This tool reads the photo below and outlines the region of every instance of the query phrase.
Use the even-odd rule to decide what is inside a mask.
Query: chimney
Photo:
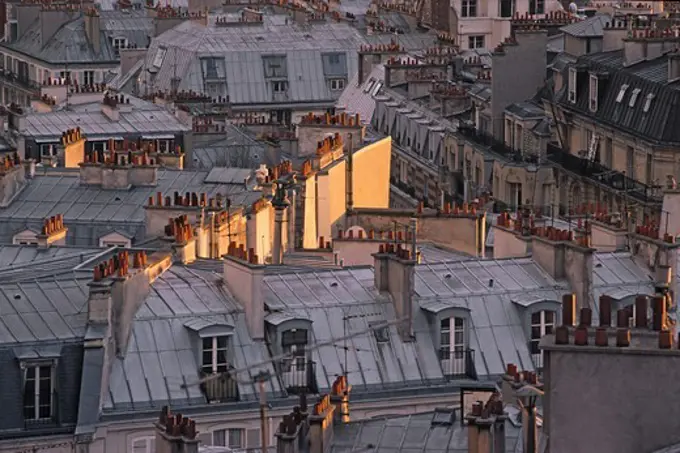
[[[283,256],[283,231],[284,217],[286,210],[290,204],[286,195],[286,188],[284,184],[277,182],[275,195],[272,204],[275,210],[274,227],[274,238],[272,256],[272,264],[277,265],[282,264]]]
[[[85,158],[85,139],[79,127],[74,129],[70,129],[63,133],[62,132],[60,154],[63,153],[63,166],[66,168],[78,168],[80,164],[84,162]]]
[[[265,266],[257,264],[258,258],[252,249],[246,251],[242,244],[238,249],[233,242],[229,247],[229,252],[224,258],[224,281],[230,292],[245,310],[247,326],[252,339],[260,340],[264,339],[264,298],[262,290]]]
[[[507,418],[503,408],[503,402],[497,392],[485,403],[480,400],[473,404],[471,412],[466,417],[468,424],[468,453],[490,453],[505,452],[505,422]]]
[[[188,222],[188,216],[184,215],[170,220],[168,232],[169,230],[174,237],[173,251],[177,260],[183,264],[189,264],[197,260],[197,242],[192,225]]]
[[[412,255],[410,250],[403,248],[401,244],[386,243],[380,246],[378,253],[374,254],[374,275],[376,289],[382,292],[387,291],[392,298],[399,321],[399,332],[403,341],[411,341],[413,337],[413,308],[416,260]]]
[[[37,235],[38,248],[46,248],[53,244],[58,245],[65,245],[68,228],[65,227],[63,219],[63,215],[59,214],[45,220],[40,234]]]
[[[28,166],[24,166],[18,154],[16,152],[11,156],[6,156],[0,160],[0,207],[7,207],[12,202],[14,198],[26,185],[26,181]]]
[[[668,58],[669,59],[668,66],[668,84],[675,81],[680,80],[680,50],[676,49],[675,51],[669,53]]]
[[[88,323],[92,325],[99,325],[112,326],[112,307],[111,288],[114,282],[110,280],[99,280],[95,278],[93,281],[88,284],[89,288],[88,305]],[[97,269],[95,272],[99,272]]]
[[[330,452],[333,439],[333,423],[335,407],[331,404],[330,395],[323,395],[314,406],[312,412],[308,417],[309,423],[309,453],[326,453]]]
[[[349,394],[352,388],[348,385],[346,376],[342,375],[337,377],[331,388],[330,400],[334,407],[334,422],[338,424],[349,423],[350,419],[349,402]]]
[[[100,51],[100,39],[101,35],[100,16],[98,10],[94,7],[90,7],[92,8],[87,9],[84,15],[85,31],[88,39],[93,48],[94,52],[98,54]]]
[[[167,406],[164,406],[160,412],[158,420],[155,425],[156,429],[155,444],[156,453],[198,453],[199,440],[197,438],[198,431],[196,429],[195,421],[189,418],[184,417],[180,414],[172,414]]]
[[[280,422],[278,430],[275,435],[276,437],[276,453],[299,453],[301,449],[301,445],[303,441],[302,437],[303,423],[302,425],[303,420],[300,414],[299,408],[295,407],[293,413],[283,416],[283,420]]]

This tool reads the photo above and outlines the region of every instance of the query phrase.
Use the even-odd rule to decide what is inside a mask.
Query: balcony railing
[[[316,378],[316,365],[314,361],[298,358],[284,359],[279,362],[278,366],[281,382],[286,391],[293,394],[310,393],[316,393],[318,389]]]
[[[529,342],[529,347],[531,352],[531,357],[534,368],[536,372],[539,376],[542,376],[543,368],[543,361],[544,357],[542,351],[536,352],[532,351],[532,342]]]
[[[538,163],[538,156],[526,154],[519,150],[513,148],[489,134],[475,129],[474,127],[464,126],[460,126],[457,131],[464,137],[474,143],[492,152],[515,162]]]
[[[560,166],[566,170],[618,191],[626,192],[630,196],[643,203],[661,203],[663,198],[654,186],[650,186],[635,180],[618,171],[612,170],[594,161],[586,159],[570,153],[551,143],[547,148],[547,157],[549,161]]]
[[[51,410],[52,414],[50,417],[40,418],[32,418],[24,417],[24,429],[38,429],[51,427],[58,426],[61,420],[59,409],[59,402],[58,393],[54,390],[52,397],[51,406]]]
[[[201,373],[202,378],[210,377],[214,377],[206,381],[201,384],[202,390],[209,402],[222,402],[237,401],[239,397],[238,382],[230,374],[229,372],[225,372],[221,373]]]
[[[40,84],[25,77],[22,77],[15,73],[3,68],[4,69],[0,69],[0,78],[4,80],[12,83],[33,92],[40,92],[41,87]]]
[[[452,351],[448,348],[440,348],[439,355],[443,373],[448,379],[477,379],[474,356],[474,350],[468,349],[456,351]]]

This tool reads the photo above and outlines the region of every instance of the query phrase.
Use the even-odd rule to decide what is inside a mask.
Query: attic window
[[[389,332],[388,327],[383,324],[385,323],[369,323],[369,328],[373,330],[374,335],[377,342],[389,342]]]
[[[641,90],[636,88],[636,90],[635,88],[631,94],[631,95],[629,103],[629,107],[634,107]]]
[[[165,56],[167,51],[165,48],[159,47],[156,52],[153,62],[152,66],[156,68],[160,68],[162,65]]]
[[[646,97],[645,103],[643,108],[643,112],[646,113],[648,112],[651,106],[651,104],[655,97],[655,95],[650,93]]]
[[[382,87],[382,82],[377,82],[379,83],[376,83],[371,92],[372,97],[373,96],[376,96]]]
[[[589,107],[592,112],[596,112],[598,107],[598,79],[596,75],[590,75],[589,99]]]
[[[577,78],[577,72],[575,68],[569,68],[569,73],[568,100],[572,103],[576,103]]]
[[[375,83],[375,79],[371,78],[364,89],[364,93],[368,93],[371,89]]]
[[[625,84],[623,85],[622,85],[620,90],[616,98],[616,102],[619,103],[621,103],[629,86],[630,85]]]

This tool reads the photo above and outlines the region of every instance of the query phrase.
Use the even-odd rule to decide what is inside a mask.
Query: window
[[[594,112],[597,111],[598,105],[598,78],[594,75],[590,75],[590,86],[589,88],[590,100],[589,104],[590,110]]]
[[[209,374],[226,372],[228,368],[228,364],[227,360],[228,354],[228,336],[217,336],[215,337],[207,337],[202,339],[202,363],[201,368],[204,373]]]
[[[369,323],[369,328],[373,329],[373,333],[375,338],[377,342],[389,342],[389,330],[388,326],[380,325],[384,323]]]
[[[159,47],[157,50],[153,60],[152,66],[155,68],[160,68],[162,65],[167,51],[165,48]]]
[[[209,58],[202,58],[201,61],[202,72],[204,80],[209,79],[224,79],[226,75],[224,58],[215,58],[211,57]]]
[[[652,102],[655,97],[655,95],[650,93],[646,97],[645,103],[643,108],[643,112],[646,113],[648,112],[651,106]]]
[[[646,183],[647,185],[651,185],[653,181],[653,157],[651,154],[647,154],[646,159]]]
[[[372,97],[373,96],[376,96],[380,90],[382,88],[383,84],[382,82],[377,82],[373,88],[371,92]]]
[[[477,0],[461,0],[461,17],[477,17]]]
[[[622,85],[620,90],[616,98],[616,103],[621,103],[629,86],[630,85],[625,84],[623,85]]]
[[[155,453],[155,438],[151,436],[145,437],[132,440],[132,447],[131,449],[132,453]]]
[[[470,36],[468,37],[468,41],[469,49],[480,49],[485,47],[485,40],[483,35],[476,35],[474,36]]]
[[[440,359],[444,373],[448,375],[454,375],[465,374],[465,357],[466,343],[465,320],[461,317],[444,318],[440,322]]]
[[[282,333],[282,345],[283,353],[288,356],[284,359],[284,367],[288,372],[292,368],[299,370],[304,370],[306,359],[306,354],[305,349],[308,342],[307,337],[307,330],[303,329],[292,329]]]
[[[510,196],[509,203],[513,209],[522,206],[522,185],[519,183],[509,183],[509,192]]]
[[[375,79],[371,78],[365,86],[364,90],[364,93],[368,93],[371,89],[375,83]]]
[[[263,57],[264,69],[266,78],[287,78],[287,72],[286,55],[281,55],[279,56],[269,56]]]
[[[223,446],[235,449],[238,448],[245,448],[244,437],[244,429],[222,429],[213,431],[212,435],[213,439],[213,446]]]
[[[632,91],[631,96],[629,102],[629,107],[634,107],[641,90],[636,88]]]
[[[95,75],[94,71],[83,71],[83,84],[86,85],[91,85],[95,83]]]
[[[273,82],[272,87],[274,93],[283,93],[287,92],[288,84],[286,81],[277,81]]]
[[[530,0],[529,9],[529,14],[534,15],[541,14],[545,14],[545,0]]]
[[[24,377],[24,416],[25,420],[44,420],[52,418],[54,411],[54,384],[53,373],[54,369],[51,364],[40,364],[38,365],[28,365],[23,369]]]
[[[536,369],[540,369],[543,368],[543,353],[539,348],[539,344],[542,337],[549,334],[552,334],[555,324],[555,312],[553,311],[543,310],[532,313],[531,320],[531,329],[530,352]]]
[[[569,68],[569,73],[568,100],[572,103],[576,103],[577,78],[577,72],[575,68]]]
[[[66,81],[71,79],[71,72],[69,71],[61,71],[59,76],[61,80]]]
[[[507,18],[513,17],[515,8],[514,0],[501,0],[500,3],[500,12],[499,10],[500,17]]]
[[[336,91],[343,90],[345,87],[345,80],[343,79],[331,79],[330,82],[330,86],[332,91]]]
[[[624,308],[626,311],[628,315],[629,321],[629,326],[631,327],[635,327],[636,316],[636,314],[637,316],[635,303],[634,303]]]
[[[57,150],[57,146],[54,144],[40,144],[40,153],[42,157],[51,157],[56,155]]]
[[[112,39],[112,43],[113,47],[117,50],[127,48],[128,41],[127,38],[123,37],[117,37]]]
[[[400,182],[407,184],[408,182],[408,163],[404,160],[400,160],[398,166],[399,164],[399,178]]]
[[[629,146],[628,148],[627,146],[627,176],[630,178],[635,179],[635,153],[634,148]]]

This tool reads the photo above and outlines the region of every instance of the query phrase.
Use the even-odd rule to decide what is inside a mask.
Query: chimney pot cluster
[[[393,241],[409,243],[412,239],[412,234],[409,230],[405,233],[402,231],[395,232],[391,230],[385,232],[381,230],[376,233],[374,229],[370,229],[364,238],[364,232],[360,229],[355,237],[354,230],[349,230],[345,233],[343,229],[338,229],[337,234],[337,239],[347,239],[360,240],[367,239],[372,240],[374,239],[383,240],[387,239]]]
[[[386,11],[390,11],[402,13],[407,15],[414,16],[418,15],[418,8],[412,6],[401,4],[392,3],[386,2],[382,2],[378,4],[378,8]]]
[[[368,28],[369,28],[375,33],[385,33],[393,35],[398,34],[404,34],[405,30],[402,28],[391,26],[393,25],[386,24],[381,20],[376,22],[371,20],[367,24]]]
[[[215,198],[209,198],[207,193],[186,192],[183,197],[179,192],[175,191],[173,197],[167,196],[164,198],[161,192],[157,192],[154,201],[154,197],[149,197],[148,202],[148,206],[167,207],[187,207],[221,209],[222,207],[222,199],[218,196]]]
[[[293,163],[289,160],[280,163],[273,167],[267,169],[267,175],[265,178],[265,183],[270,183],[282,177],[289,175],[293,173]]]
[[[159,427],[164,428],[166,434],[173,437],[182,437],[191,440],[195,440],[198,433],[196,429],[195,421],[187,417],[183,417],[180,413],[172,414],[168,406],[164,406],[159,414],[158,423]]]
[[[540,384],[537,373],[532,371],[524,370],[526,371],[519,371],[517,365],[509,362],[506,366],[506,375],[509,379],[509,380],[518,384],[528,384],[536,386]]]
[[[232,257],[237,258],[250,264],[255,265],[259,264],[259,258],[257,254],[255,254],[255,248],[250,248],[246,250],[244,244],[237,244],[234,240],[228,245],[227,255]]]
[[[403,46],[400,46],[396,40],[392,39],[389,44],[368,45],[364,45],[360,46],[360,53],[377,53],[400,52],[404,52]]]
[[[344,112],[337,115],[332,115],[329,113],[322,115],[316,115],[311,112],[301,118],[300,125],[307,126],[330,126],[357,127],[361,127],[360,114],[350,115]]]
[[[580,21],[578,17],[564,11],[555,11],[546,14],[542,17],[536,17],[540,15],[533,15],[526,13],[522,14],[516,12],[511,22],[513,26],[521,26],[525,24],[548,26],[561,26]]]
[[[0,169],[2,172],[6,172],[16,168],[20,168],[21,159],[16,151],[11,155],[13,156],[9,156],[3,157],[0,161]]]
[[[387,243],[385,244],[380,244],[378,253],[395,255],[398,259],[408,260],[415,259],[412,256],[411,250],[402,247],[402,244]]]
[[[325,241],[325,239],[322,235],[320,238],[319,236],[319,249],[325,249],[329,250],[332,249],[332,246],[330,241]]]
[[[129,251],[121,251],[113,256],[107,261],[102,261],[101,263],[94,267],[93,277],[93,281],[98,282],[103,279],[116,276],[122,278],[127,277],[129,270]],[[137,269],[145,267],[147,263],[147,257],[146,252],[141,251],[133,253],[133,268]]]
[[[672,244],[675,243],[675,238],[673,235],[666,233],[661,237],[659,226],[655,221],[651,221],[645,218],[642,225],[638,225],[635,230],[636,234],[647,237],[653,239],[662,239],[664,242]]]
[[[57,103],[57,98],[54,96],[50,96],[46,94],[43,94],[40,99],[41,102],[48,106],[54,107]]]
[[[56,233],[63,231],[65,227],[62,214],[58,214],[56,215],[44,220],[42,230],[42,234],[49,236]]]
[[[108,89],[107,85],[103,83],[87,84],[79,85],[77,81],[78,80],[74,80],[72,84],[72,88],[69,90],[71,94],[99,93],[103,93]]]
[[[67,146],[76,142],[82,139],[82,135],[80,127],[76,127],[75,129],[69,129],[62,134],[61,141],[63,146]]]
[[[317,143],[317,147],[316,154],[318,157],[323,156],[329,153],[342,147],[343,145],[343,140],[341,135],[337,132],[331,137],[326,137],[324,140]]]
[[[130,104],[130,99],[121,94],[119,95],[111,94],[107,91],[104,95],[102,102],[105,105],[113,109],[117,108],[119,104]]]
[[[441,212],[445,215],[461,216],[476,216],[479,205],[478,201],[470,204],[466,203],[463,203],[460,205],[454,203],[452,206],[449,202],[445,203]],[[424,207],[422,201],[418,208],[421,214]]]
[[[190,240],[193,236],[193,231],[192,227],[189,223],[187,215],[182,215],[175,218],[170,218],[168,224],[165,228],[165,232],[166,236],[170,237],[174,237],[176,243],[185,243]]]
[[[159,19],[170,19],[183,18],[192,20],[205,19],[207,16],[204,11],[194,12],[190,12],[185,8],[176,7],[168,6],[161,7],[159,2],[156,9],[156,17]]]
[[[456,85],[452,85],[448,82],[434,82],[430,92],[441,97],[454,98],[464,98],[468,96],[468,91],[464,88],[460,86]]]

